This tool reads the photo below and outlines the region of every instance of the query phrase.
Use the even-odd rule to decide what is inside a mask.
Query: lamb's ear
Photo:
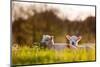
[[[82,38],[82,36],[78,36],[77,42],[79,42]]]
[[[70,36],[68,35],[66,35],[66,39],[70,40]]]

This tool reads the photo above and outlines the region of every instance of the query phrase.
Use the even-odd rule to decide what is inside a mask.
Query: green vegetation
[[[23,46],[25,47],[18,47],[17,51],[15,48],[12,48],[12,63],[15,65],[21,65],[19,64],[23,65],[26,64],[24,65],[29,64],[42,64],[55,63],[66,62],[70,62],[85,61],[95,61],[96,60],[95,57],[95,49],[88,49],[84,48],[72,49],[67,49],[69,48],[60,51],[52,50],[54,49],[49,49],[45,48],[44,50],[44,48],[40,48],[37,46],[33,47],[35,48],[30,48],[26,46],[27,47]]]

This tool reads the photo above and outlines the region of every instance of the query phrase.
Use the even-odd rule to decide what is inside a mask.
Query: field
[[[96,60],[95,57],[95,49],[84,48],[72,49],[67,48],[63,50],[58,50],[50,49],[44,48],[46,49],[42,48],[37,47],[39,46],[35,46],[32,48],[30,48],[26,46],[22,47],[18,47],[16,50],[16,48],[12,48],[12,64],[16,65],[20,65],[33,64],[44,64],[55,63],[70,62],[86,61],[95,61]]]

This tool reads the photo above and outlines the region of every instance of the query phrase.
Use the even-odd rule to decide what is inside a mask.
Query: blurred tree
[[[84,42],[88,42],[89,40],[96,39],[92,36],[95,36],[96,30],[96,21],[95,17],[89,16],[86,20],[82,21],[71,21],[67,19],[63,20],[62,20],[56,16],[55,12],[56,11],[52,9],[52,10],[45,11],[40,13],[37,13],[37,12],[33,10],[33,12],[35,12],[33,16],[28,16],[30,17],[26,20],[24,20],[20,18],[18,20],[14,21],[14,23],[12,25],[12,31],[13,39],[13,43],[17,43],[21,45],[24,44],[32,46],[35,43],[39,43],[43,34],[47,34],[54,35],[56,38],[55,39],[57,43],[59,41],[60,42],[66,38],[64,37],[66,34],[73,35],[82,35],[84,39]],[[86,40],[89,39],[88,41]]]

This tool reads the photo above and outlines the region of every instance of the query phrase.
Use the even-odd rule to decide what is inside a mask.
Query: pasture
[[[84,48],[79,48],[75,49],[65,48],[62,50],[57,50],[45,48],[41,48],[37,46],[32,47],[32,48],[25,46],[23,47],[19,47],[16,49],[17,48],[12,48],[12,64],[17,65],[21,65],[34,64],[32,65],[37,64],[45,64],[58,63],[69,62],[73,62],[88,61],[95,61],[96,60],[95,57],[95,45],[94,48],[88,48],[82,47]],[[93,45],[95,44],[91,44],[89,45]]]

